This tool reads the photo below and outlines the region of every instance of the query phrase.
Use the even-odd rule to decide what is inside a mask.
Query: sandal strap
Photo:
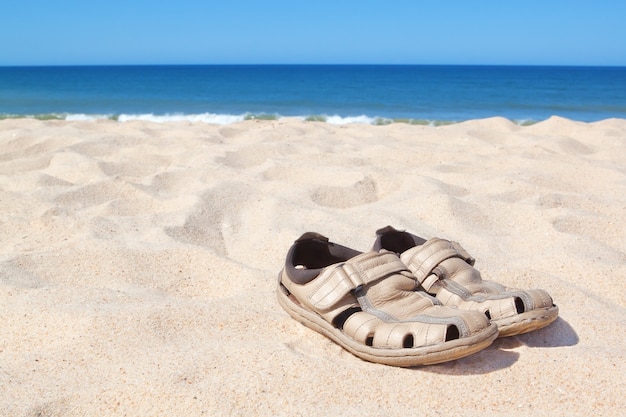
[[[474,265],[475,260],[459,243],[437,238],[429,239],[424,245],[414,247],[408,250],[401,255],[402,260],[408,265],[420,284],[423,285],[427,277],[433,274],[439,264],[444,261],[451,258],[458,258],[462,259],[470,265]]]
[[[394,254],[390,252],[369,252],[355,257],[343,263],[338,264],[323,271],[317,280],[320,284],[309,295],[309,299],[313,306],[321,310],[330,308],[352,291],[362,288],[373,282],[402,271],[408,271],[403,262]]]

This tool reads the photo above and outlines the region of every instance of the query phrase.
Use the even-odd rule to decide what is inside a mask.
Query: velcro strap
[[[442,239],[435,238],[427,241],[424,245],[415,247],[403,253],[401,257],[415,276],[420,284],[423,284],[425,280],[441,262],[451,258],[458,258],[462,259],[471,265],[476,261],[458,243]]]
[[[407,267],[403,263],[396,255],[390,252],[368,252],[360,255],[333,267],[329,267],[316,279],[319,283],[315,290],[310,293],[309,298],[312,304],[317,308],[323,310],[331,307],[351,291],[398,272],[407,271]]]

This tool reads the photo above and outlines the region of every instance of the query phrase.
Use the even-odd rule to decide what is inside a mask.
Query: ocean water
[[[229,123],[245,119],[293,117],[337,123],[356,122],[378,124],[401,122],[421,124],[442,124],[500,115],[522,125],[544,120],[554,115],[589,122],[610,118],[626,118],[626,67],[462,66],[298,65],[200,65],[195,66],[84,66],[52,67],[0,67],[0,118],[21,117],[72,119],[107,118],[123,121],[137,119],[158,121],[177,120],[203,121],[210,123]]]

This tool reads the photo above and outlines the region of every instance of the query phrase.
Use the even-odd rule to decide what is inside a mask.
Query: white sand
[[[224,126],[184,123],[0,120],[0,416],[182,416],[251,415],[274,416],[317,415],[350,416],[472,415],[622,416],[626,403],[626,119],[585,124],[557,118],[524,128],[498,117],[442,127],[335,125],[294,120],[250,121]],[[547,289],[560,307],[560,318],[550,327],[525,335],[498,340],[489,348],[463,360],[410,370],[363,362],[292,319],[275,302],[275,281],[289,246],[304,231],[316,231],[355,249],[368,250],[377,228],[390,224],[428,237],[437,236],[457,240],[475,257],[484,277],[515,287]]]

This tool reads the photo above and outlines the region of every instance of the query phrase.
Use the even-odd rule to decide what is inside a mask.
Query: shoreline
[[[309,122],[287,117],[274,120],[247,120],[222,125],[187,121],[40,120],[25,118],[0,120],[0,295],[0,383],[0,414],[16,416],[47,415],[286,415],[329,414],[356,416],[432,414],[434,409],[445,415],[621,415],[626,405],[626,342],[618,337],[626,321],[626,220],[626,119],[581,122],[555,117],[524,127],[500,116],[436,126],[395,123],[382,126]],[[483,277],[511,287],[546,289],[559,307],[560,317],[550,327],[528,334],[496,340],[491,347],[462,360],[407,370],[364,362],[289,317],[275,301],[276,276],[293,241],[306,231],[316,231],[336,242],[365,252],[372,246],[375,230],[389,224],[421,235],[456,240],[473,256]]]
[[[108,120],[122,123],[130,121],[143,121],[157,123],[184,122],[193,123],[203,123],[211,125],[226,125],[248,121],[276,121],[286,119],[298,120],[304,122],[319,122],[337,125],[360,124],[379,126],[394,124],[403,124],[434,127],[450,125],[494,118],[500,118],[505,119],[519,126],[529,126],[544,122],[552,118],[560,118],[583,123],[595,123],[615,119],[626,119],[618,117],[609,117],[596,120],[584,120],[570,119],[556,114],[542,120],[522,119],[514,119],[497,115],[480,118],[460,120],[444,119],[397,118],[361,115],[356,116],[320,115],[285,116],[277,114],[262,113],[226,114],[205,113],[193,114],[154,114],[150,113],[140,114],[92,114],[70,113],[46,113],[31,115],[6,114],[0,114],[0,120],[29,119],[44,121],[49,120],[80,121],[95,121]]]

